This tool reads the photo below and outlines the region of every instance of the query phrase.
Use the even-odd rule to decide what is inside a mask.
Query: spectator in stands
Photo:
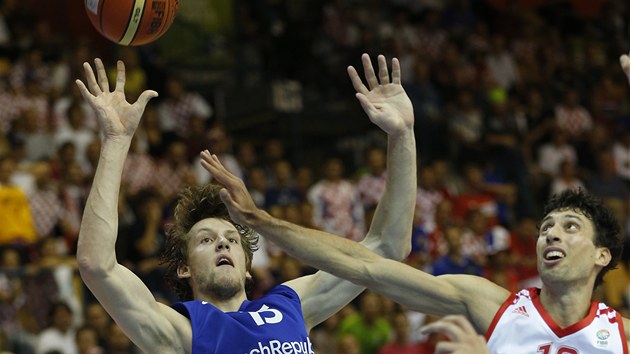
[[[449,109],[449,115],[450,133],[453,137],[452,151],[451,155],[458,164],[462,164],[469,161],[478,161],[482,158],[484,149],[483,137],[484,131],[483,113],[476,101],[472,92],[468,90],[460,90],[457,96],[455,105]]]
[[[195,174],[192,167],[186,159],[186,147],[183,140],[179,139],[169,143],[164,157],[159,160],[157,164],[157,168],[154,175],[154,185],[160,192],[166,203],[170,203],[175,198],[177,193],[186,185],[194,185],[197,183]]]
[[[366,170],[363,175],[360,176],[357,182],[357,187],[363,207],[366,212],[375,208],[384,191],[386,174],[386,153],[384,149],[375,146],[367,149],[365,156],[366,156]],[[371,217],[365,217],[370,220],[371,220]]]
[[[142,146],[141,138],[137,135],[132,140],[129,153],[123,170],[122,181],[129,196],[133,197],[142,190],[155,186],[155,159],[152,158]]]
[[[566,161],[576,166],[578,162],[577,152],[574,146],[569,143],[568,136],[566,132],[559,127],[555,127],[551,135],[552,141],[542,144],[538,152],[538,163],[547,180],[551,180],[552,179],[560,174],[561,166],[562,162]]]
[[[277,206],[285,206],[299,203],[304,200],[295,186],[294,172],[291,163],[287,160],[283,159],[276,162],[273,167],[275,183],[267,188],[265,196],[265,205],[268,207]]]
[[[571,189],[575,190],[580,189],[587,189],[581,179],[577,176],[577,172],[575,163],[568,160],[565,160],[560,163],[560,169],[559,174],[552,178],[551,184],[549,190],[549,195],[552,196],[558,194],[567,189]]]
[[[10,180],[15,170],[15,162],[11,157],[0,157],[0,202],[0,226],[0,245],[20,244],[25,245],[32,244],[37,241],[37,234],[33,220],[27,197],[23,191],[11,184]]]
[[[417,181],[418,185],[416,197],[416,206],[414,220],[414,227],[428,233],[432,232],[436,227],[436,213],[437,205],[445,199],[447,198],[445,194],[437,188],[438,184],[437,178],[434,167],[433,165],[419,165],[417,175],[418,173]]]
[[[519,83],[520,77],[515,59],[509,50],[506,37],[503,34],[497,33],[492,36],[490,50],[486,58],[486,66],[491,77],[491,78],[503,88],[508,89]]]
[[[410,340],[409,335],[409,322],[407,316],[404,312],[396,312],[393,316],[392,326],[394,334],[393,338],[378,351],[378,354],[427,354],[431,353],[423,343],[415,343]]]
[[[134,344],[124,333],[117,323],[112,321],[109,325],[109,327],[107,332],[106,353],[111,354],[139,354],[142,352]]]
[[[75,339],[77,348],[77,354],[105,354],[104,349],[99,346],[98,338],[99,339],[97,331],[92,327],[85,325],[83,325],[76,330],[76,335]]]
[[[568,88],[564,94],[563,101],[555,107],[555,117],[557,126],[568,135],[569,141],[576,144],[584,141],[587,135],[591,130],[594,124],[593,119],[589,111],[581,104],[580,93],[576,89]]]
[[[481,265],[475,262],[474,259],[469,256],[464,254],[464,246],[462,238],[462,228],[452,225],[445,228],[444,233],[444,238],[447,248],[447,253],[443,256],[437,259],[433,264],[433,275],[437,276],[445,274],[470,274],[480,276],[482,273]]]
[[[68,125],[63,126],[56,130],[54,137],[55,144],[58,148],[67,142],[72,142],[75,147],[75,161],[79,163],[83,171],[87,172],[91,169],[86,159],[86,151],[89,144],[97,138],[96,132],[84,125],[86,118],[82,107],[77,103],[69,106],[67,111]]]
[[[346,335],[350,335],[356,338],[359,342],[362,354],[376,354],[381,347],[388,341],[392,333],[392,328],[388,321],[383,317],[382,308],[382,300],[380,296],[370,291],[365,291],[360,298],[360,302],[359,311],[344,318],[339,325],[338,330],[338,335],[340,338]]]
[[[50,313],[51,325],[39,334],[38,343],[36,350],[36,354],[44,354],[52,350],[57,350],[63,354],[77,354],[78,351],[75,339],[76,330],[72,325],[72,310],[66,303],[58,302],[53,304]]]
[[[358,241],[362,239],[365,234],[364,211],[359,199],[358,191],[354,185],[344,177],[344,164],[340,158],[328,158],[323,166],[323,178],[311,187],[308,193],[308,200],[313,207],[313,219],[316,226],[330,233]]]
[[[52,235],[57,227],[61,226],[60,223],[63,218],[63,210],[61,201],[59,197],[58,186],[52,178],[52,168],[50,162],[45,160],[33,164],[30,169],[35,179],[35,190],[29,197],[29,203],[35,227],[39,238]]]
[[[188,132],[190,120],[194,116],[198,117],[205,121],[211,118],[213,114],[213,109],[205,98],[198,92],[187,90],[184,81],[174,75],[167,78],[165,85],[165,97],[158,107],[159,118],[162,129],[166,131],[174,131],[179,137],[184,138],[188,137]]]
[[[630,209],[630,188],[625,184],[623,180],[616,172],[614,158],[611,149],[604,149],[599,152],[598,159],[599,168],[596,174],[592,175],[587,181],[586,185],[589,192],[602,199],[606,206],[608,206],[619,220],[627,220]]]
[[[107,338],[112,320],[111,318],[104,309],[101,304],[95,301],[84,304],[85,309],[84,314],[84,319],[83,323],[88,326],[95,329],[97,333],[98,345],[101,347],[105,347],[107,343]]]

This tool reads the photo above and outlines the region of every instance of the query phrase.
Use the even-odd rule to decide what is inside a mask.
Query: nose
[[[220,236],[217,241],[216,246],[217,250],[230,250],[230,245],[228,239],[222,236]]]
[[[556,231],[556,226],[555,226],[545,232],[547,233],[545,235],[546,243],[548,244],[552,244],[552,243],[560,241],[560,239],[557,232]]]

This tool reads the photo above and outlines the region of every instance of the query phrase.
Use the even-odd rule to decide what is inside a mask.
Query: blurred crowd
[[[462,273],[484,276],[512,291],[538,284],[535,246],[541,206],[549,196],[568,188],[582,188],[603,199],[617,216],[625,234],[630,229],[630,90],[618,63],[619,54],[630,52],[630,6],[625,0],[577,1],[405,1],[270,1],[236,1],[239,27],[238,60],[248,85],[269,74],[298,80],[316,96],[352,95],[343,67],[357,63],[362,51],[401,59],[403,84],[414,105],[419,159],[417,199],[409,265],[436,275]],[[0,353],[74,354],[135,353],[135,348],[80,281],[74,256],[82,212],[100,150],[97,120],[72,81],[83,76],[82,64],[99,55],[88,40],[74,42],[51,30],[44,20],[33,19],[17,0],[0,0]],[[240,139],[216,115],[212,97],[189,87],[178,75],[160,75],[160,99],[148,106],[126,162],[119,208],[118,261],[140,276],[157,298],[168,304],[178,300],[166,285],[159,257],[178,192],[187,185],[212,182],[199,163],[199,152],[208,148],[229,170],[244,179],[257,205],[277,217],[358,241],[364,236],[385,184],[386,138],[377,132],[363,132],[361,141],[339,137],[338,151],[321,156],[322,165],[293,159],[290,142],[274,136],[253,141]],[[310,336],[318,354],[430,353],[437,338],[421,336],[419,327],[435,318],[410,311],[371,292],[365,292],[345,309],[314,329]],[[263,238],[253,263],[254,284],[249,297],[258,297],[274,285],[314,271]],[[630,315],[630,254],[626,252],[619,268],[609,273],[597,296],[626,316]],[[132,102],[153,80],[140,48],[120,47],[110,55],[124,60],[127,70],[127,97]],[[293,31],[301,20],[317,26]]]

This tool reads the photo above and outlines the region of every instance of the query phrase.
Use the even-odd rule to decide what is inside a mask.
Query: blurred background
[[[630,52],[630,4],[624,0],[423,0],[182,0],[173,26],[158,41],[141,47],[120,47],[104,39],[89,22],[82,1],[0,0],[0,353],[136,353],[136,349],[100,307],[78,277],[74,255],[81,215],[100,149],[97,121],[73,83],[83,76],[82,63],[100,56],[115,78],[115,61],[120,58],[127,64],[127,97],[132,102],[144,89],[156,89],[161,95],[148,106],[135,138],[125,169],[119,207],[120,234],[117,246],[117,259],[141,277],[159,300],[168,303],[178,300],[165,284],[159,256],[178,191],[187,185],[211,182],[196,157],[201,150],[210,149],[233,172],[244,179],[257,204],[279,218],[355,240],[362,240],[384,186],[386,136],[367,119],[355,98],[346,70],[349,64],[361,70],[361,53],[400,59],[404,86],[414,105],[419,167],[412,253],[405,262],[433,274],[464,273],[484,276],[511,290],[539,284],[535,262],[536,225],[546,198],[568,188],[583,188],[600,198],[616,213],[626,241],[630,223],[630,88],[618,61],[621,54]],[[410,311],[368,291],[310,333],[317,353],[432,353],[436,337],[422,337],[417,329],[434,318]],[[262,239],[261,250],[255,254],[253,299],[280,282],[315,272]],[[626,251],[619,267],[608,274],[596,297],[630,316],[630,257]]]

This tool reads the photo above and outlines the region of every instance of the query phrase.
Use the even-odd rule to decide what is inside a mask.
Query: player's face
[[[572,210],[559,210],[549,213],[543,220],[539,232],[537,243],[537,250],[538,270],[544,283],[548,284],[571,283],[578,281],[586,281],[590,278],[594,279],[601,267],[608,263],[606,256],[610,254],[605,248],[595,246],[594,241],[595,230],[592,221],[583,214]]]
[[[231,223],[221,219],[209,218],[197,222],[191,229],[189,233],[188,249],[189,253],[188,260],[188,266],[180,270],[180,278],[191,278],[191,284],[196,294],[200,293],[223,299],[227,299],[238,294],[239,292],[244,291],[245,281],[248,274],[246,267],[246,259],[239,233]]]

